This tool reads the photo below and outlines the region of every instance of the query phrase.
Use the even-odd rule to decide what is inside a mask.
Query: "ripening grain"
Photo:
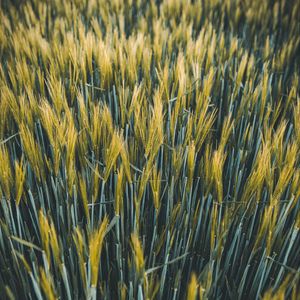
[[[300,282],[300,69],[299,0],[111,0],[30,0],[1,0],[0,8],[0,299],[139,299],[221,299],[298,299]]]

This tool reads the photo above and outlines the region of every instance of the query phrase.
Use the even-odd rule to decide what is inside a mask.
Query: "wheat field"
[[[300,1],[286,0],[39,0],[0,0],[0,277],[0,299],[68,299],[150,299],[261,299],[265,300],[300,299],[300,19]]]

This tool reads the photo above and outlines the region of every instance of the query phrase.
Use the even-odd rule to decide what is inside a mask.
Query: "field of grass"
[[[179,299],[253,299],[300,299],[300,1],[294,0],[65,0],[36,0],[18,1],[0,0],[0,299],[68,299]]]

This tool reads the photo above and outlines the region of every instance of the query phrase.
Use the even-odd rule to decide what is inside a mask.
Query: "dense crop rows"
[[[44,0],[12,1],[2,0],[0,14],[0,299],[7,299],[227,299],[299,299],[300,273],[300,78],[300,2],[296,0],[169,0],[162,1],[104,0]]]

